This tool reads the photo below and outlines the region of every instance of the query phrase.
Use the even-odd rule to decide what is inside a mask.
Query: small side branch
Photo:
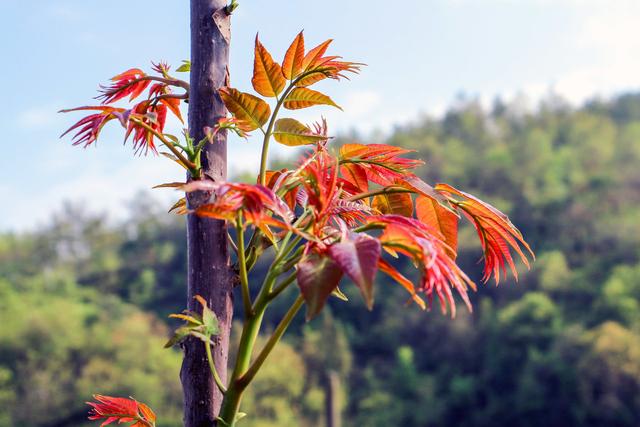
[[[247,264],[245,254],[244,230],[241,210],[237,215],[236,225],[237,239],[237,247],[238,261],[241,285],[243,305],[246,319],[253,315],[253,310],[250,296],[250,292],[248,280]]]
[[[350,197],[344,200],[351,201],[355,201],[367,198],[378,195],[386,194],[403,193],[415,193],[415,191],[402,187],[386,187],[381,189],[355,195]]]
[[[207,358],[209,365],[211,371],[215,382],[217,386],[223,395],[226,393],[227,389],[223,383],[218,373],[213,360],[211,349],[211,343],[205,343],[206,352]]]

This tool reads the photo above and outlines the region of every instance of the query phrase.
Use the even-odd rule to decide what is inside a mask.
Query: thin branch
[[[180,99],[185,100],[189,98],[189,96],[188,91],[187,93],[181,94],[164,94],[157,96],[153,98],[154,100],[169,99]]]
[[[210,343],[205,343],[205,345],[207,358],[209,365],[211,371],[215,382],[217,386],[223,395],[226,393],[227,389],[224,385],[218,373],[214,363],[211,351]]]
[[[277,102],[265,132],[263,141],[260,166],[259,181],[261,185],[265,185],[266,181],[266,172],[269,146],[270,138],[272,135],[273,129],[277,115],[280,109],[283,104],[284,100],[288,94],[295,86],[294,82],[291,82],[283,94],[283,95]]]
[[[304,301],[303,297],[299,295],[276,328],[273,334],[269,339],[248,370],[242,377],[238,379],[241,388],[246,387],[253,379],[266,360],[273,349],[285,332],[297,313],[303,305]]]
[[[227,230],[227,238],[228,242],[236,254],[238,253],[238,248],[230,233]]]
[[[130,118],[130,120],[137,124],[141,126],[153,134],[174,154],[179,160],[193,172],[198,166],[185,157],[180,151],[176,149],[173,143],[166,139],[163,135],[141,120],[136,118]]]
[[[307,76],[307,73],[303,73],[292,81],[282,94],[281,98],[278,98],[269,122],[267,129],[264,133],[263,146],[262,145],[261,161],[259,177],[259,181],[261,185],[265,185],[266,179],[266,171],[270,138],[272,135],[273,129],[277,115],[280,109],[290,92],[295,88],[297,83],[303,78]]]
[[[245,318],[250,318],[254,312],[252,307],[248,279],[248,275],[245,255],[244,232],[242,218],[242,211],[239,211],[237,215],[236,226],[238,250],[237,249],[238,257],[239,273],[240,277],[242,294],[243,305],[245,314]]]
[[[294,271],[281,282],[274,287],[272,291],[269,295],[269,300],[273,300],[280,294],[292,283],[296,281],[297,275],[297,271]]]
[[[402,187],[395,187],[387,187],[380,189],[358,194],[345,199],[345,200],[350,201],[355,201],[382,194],[407,193],[415,193],[415,191]]]
[[[173,78],[173,79],[161,77],[147,75],[132,81],[131,84],[133,84],[143,80],[157,81],[168,85],[182,88],[188,91],[191,88],[188,82],[178,79]]]
[[[304,253],[304,246],[300,246],[293,255],[293,256],[286,260],[284,264],[283,263],[282,271],[285,272],[292,268],[292,267],[296,265],[301,258],[303,253]]]

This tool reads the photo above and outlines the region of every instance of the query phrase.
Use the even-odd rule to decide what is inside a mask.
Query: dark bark
[[[204,126],[213,127],[219,117],[226,115],[226,110],[217,92],[218,88],[228,84],[229,27],[230,18],[226,13],[226,0],[191,0],[191,64],[188,129],[197,144],[204,136]],[[218,318],[220,326],[220,333],[213,348],[215,364],[222,380],[226,382],[229,336],[233,316],[232,291],[235,275],[230,266],[225,224],[221,221],[204,218],[191,214],[187,218],[188,270],[188,309],[201,311],[193,297],[199,295],[206,299]],[[208,365],[204,345],[201,341],[191,338],[185,343],[183,365],[180,373],[184,394],[184,427],[210,427],[214,425],[223,398],[215,384]],[[226,179],[227,160],[226,133],[220,132],[213,144],[208,144],[202,155],[202,166],[205,179],[221,181]],[[188,194],[188,204],[190,208],[195,208],[210,200],[211,194],[201,192]]]
[[[325,397],[326,427],[341,427],[342,423],[341,422],[340,395],[341,381],[338,373],[332,370],[329,370],[326,375],[326,384],[325,389],[326,393]]]

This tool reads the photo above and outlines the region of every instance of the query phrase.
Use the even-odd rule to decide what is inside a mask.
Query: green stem
[[[238,412],[241,399],[244,391],[244,387],[240,387],[238,381],[248,369],[250,365],[252,352],[263,318],[266,306],[264,308],[255,311],[251,318],[245,320],[243,327],[237,354],[235,366],[232,374],[232,378],[228,389],[224,396],[220,413],[220,417],[228,426],[232,427],[235,422],[235,417]]]
[[[220,417],[231,426],[237,413],[245,386],[241,386],[239,379],[245,375],[250,366],[252,353],[267,306],[272,299],[270,295],[275,281],[282,270],[280,263],[290,261],[286,257],[295,247],[296,240],[288,245],[281,245],[268,271],[262,286],[251,310],[246,312],[251,314],[245,318],[232,377],[228,391],[224,399]],[[238,238],[238,254],[244,253],[244,248],[241,243],[242,239]],[[247,259],[239,255],[239,261],[242,276],[242,265]]]
[[[283,273],[294,267],[300,260],[304,251],[304,246],[300,246],[292,256],[284,261],[282,269]]]
[[[279,251],[273,264],[279,264],[285,257],[291,253],[291,252],[302,239],[302,236],[297,236],[291,243],[287,244],[290,237],[291,237],[292,233],[288,233],[283,242],[281,247],[282,249],[280,253]]]
[[[272,291],[269,295],[269,299],[270,301],[274,299],[281,293],[292,283],[296,280],[297,276],[297,271],[294,271],[281,282],[274,287]]]
[[[273,334],[252,365],[239,376],[234,370],[233,379],[224,397],[220,413],[220,419],[224,421],[229,427],[234,427],[236,416],[239,410],[242,397],[245,390],[282,336],[299,310],[302,306],[304,302],[303,298],[299,296],[279,324]],[[248,364],[249,362],[245,354],[250,353],[247,348],[243,345],[246,329],[256,323],[250,322],[243,330],[243,335],[241,339],[241,345],[238,360]],[[261,320],[263,312],[257,313],[255,318],[260,317]],[[238,369],[238,361],[236,367]]]
[[[262,148],[260,169],[259,178],[260,185],[266,185],[266,171],[267,167],[268,153],[270,138],[272,134],[277,115],[286,98],[289,93],[295,86],[297,80],[291,82],[284,92],[281,98],[279,98],[275,106],[266,130],[264,136]]]
[[[241,285],[242,296],[245,318],[250,318],[253,314],[248,278],[247,265],[245,256],[244,231],[242,219],[242,211],[239,211],[237,215],[236,227],[237,237],[237,245],[238,261]]]
[[[225,392],[226,394],[227,389],[224,385],[218,373],[214,363],[210,346],[210,343],[205,343],[206,352],[207,358],[209,365],[211,371],[215,382],[217,386],[224,396]]]
[[[304,303],[304,298],[300,295],[299,295],[276,328],[276,329],[263,348],[250,368],[238,381],[245,387],[251,382],[275,346],[279,341]]]

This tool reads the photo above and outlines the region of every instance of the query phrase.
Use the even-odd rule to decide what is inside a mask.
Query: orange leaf
[[[341,159],[349,159],[353,157],[358,157],[362,154],[366,152],[368,148],[366,145],[357,143],[348,143],[340,147],[339,152]]]
[[[252,82],[254,89],[261,95],[268,97],[275,97],[282,92],[286,83],[280,65],[274,61],[271,55],[261,43],[256,34],[255,45],[255,52]]]
[[[444,208],[437,202],[431,198],[419,195],[416,199],[416,217],[422,222],[432,227],[441,233],[445,243],[449,246],[450,250],[446,250],[453,260],[457,258],[457,238],[458,218],[455,214]]]
[[[159,101],[162,103],[180,120],[180,122],[184,123],[180,110],[180,99],[176,98],[163,98]]]
[[[306,87],[325,79],[328,78],[328,73],[324,73],[319,71],[314,71],[309,73],[299,80],[297,81],[296,86],[299,87]]]
[[[417,176],[412,174],[407,174],[399,178],[397,184],[418,194],[432,199],[438,202],[441,206],[455,214],[454,210],[451,206],[447,198],[437,191],[430,185],[425,182]]]
[[[340,166],[340,172],[344,179],[354,185],[359,191],[364,192],[368,191],[368,180],[366,170],[357,164],[346,163]]]
[[[408,217],[412,217],[413,213],[413,205],[411,195],[407,193],[391,193],[389,194],[382,194],[378,195],[373,198],[372,207],[383,214],[396,214]]]
[[[296,88],[290,92],[284,101],[284,107],[292,110],[305,108],[317,105],[329,105],[341,109],[331,98],[317,91],[306,88]]]
[[[282,72],[285,78],[291,80],[298,76],[302,70],[302,64],[304,57],[304,36],[302,30],[296,37],[286,52],[282,65]]]
[[[329,45],[333,40],[329,39],[309,51],[305,56],[302,62],[302,69],[306,71],[311,69],[319,63],[323,62],[323,56],[327,49]]]
[[[289,146],[307,145],[316,143],[327,139],[328,138],[324,135],[315,134],[310,128],[294,119],[288,118],[284,118],[276,121],[273,135],[275,140],[280,143]]]
[[[424,310],[426,309],[426,305],[423,299],[419,296],[416,293],[415,287],[412,282],[394,268],[392,265],[382,258],[380,257],[378,267],[379,265],[379,270],[383,272],[389,276],[401,285],[410,293],[412,298],[414,302],[418,305]]]
[[[234,88],[224,87],[219,89],[220,95],[228,110],[233,114],[235,118],[241,121],[246,127],[247,131],[254,130],[264,125],[270,117],[271,111],[269,105],[261,99],[253,95],[247,93],[241,92]]]
[[[146,404],[139,402],[138,401],[139,408],[138,408],[143,419],[147,420],[150,422],[155,423],[156,419],[156,415],[155,414]]]

